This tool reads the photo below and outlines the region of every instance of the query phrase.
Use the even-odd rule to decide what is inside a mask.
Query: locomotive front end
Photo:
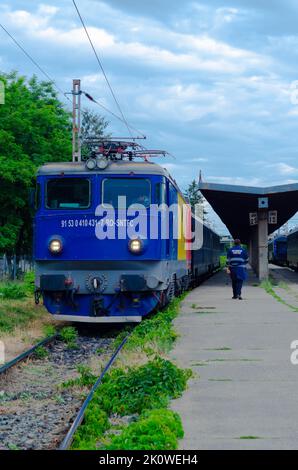
[[[38,206],[34,223],[34,252],[36,267],[36,301],[41,296],[48,311],[60,320],[99,322],[138,322],[158,305],[165,303],[167,290],[171,289],[173,261],[177,272],[185,276],[188,272],[186,256],[179,263],[173,240],[161,240],[158,234],[154,240],[150,238],[150,225],[155,217],[149,214],[150,204],[163,202],[166,192],[166,178],[158,165],[148,163],[122,162],[111,162],[107,168],[102,167],[97,171],[90,167],[92,163],[60,163],[44,165],[39,171],[37,180]]]

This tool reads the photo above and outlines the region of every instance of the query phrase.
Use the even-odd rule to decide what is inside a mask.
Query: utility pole
[[[72,92],[73,100],[73,118],[72,141],[72,162],[81,162],[81,139],[80,141],[81,133],[81,81],[78,79],[73,79],[73,88]]]

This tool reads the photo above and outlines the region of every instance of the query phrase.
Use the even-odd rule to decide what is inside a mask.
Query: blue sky
[[[148,147],[166,149],[177,157],[166,159],[165,164],[183,189],[201,170],[205,181],[263,186],[296,182],[298,178],[297,146],[298,140],[298,104],[293,104],[291,83],[298,79],[297,61],[298,57],[298,2],[294,0],[245,0],[182,1],[170,0],[111,0],[107,2],[96,0],[76,0],[128,121],[146,134]],[[65,91],[70,91],[72,78],[81,78],[83,89],[117,112],[70,0],[28,1],[4,0],[0,7],[1,21],[8,29]],[[39,72],[0,30],[0,70],[9,71],[13,69],[28,75]],[[116,135],[125,133],[125,129],[110,116],[111,129]],[[216,228],[221,231],[223,225],[210,213]]]

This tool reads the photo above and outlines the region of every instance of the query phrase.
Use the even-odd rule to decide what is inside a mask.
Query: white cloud
[[[124,57],[128,60],[137,60],[155,68],[167,69],[171,68],[184,70],[216,72],[221,74],[240,73],[252,67],[259,66],[264,66],[266,59],[255,52],[247,51],[240,48],[233,47],[223,42],[204,35],[195,35],[178,33],[165,28],[161,29],[152,25],[152,33],[161,39],[159,45],[154,45],[143,42],[142,37],[143,27],[133,28],[135,33],[139,33],[139,38],[135,41],[119,39],[117,32],[110,28],[111,33],[104,28],[95,27],[87,24],[89,32],[96,48],[107,56],[114,57]],[[57,7],[41,4],[35,13],[23,10],[17,10],[4,13],[10,25],[19,30],[28,37],[35,38],[60,47],[79,47],[84,48],[89,45],[82,27],[73,27],[72,21],[68,26],[61,29],[54,25],[54,17],[58,11]],[[146,28],[146,35],[150,34],[150,23]],[[162,46],[166,43],[169,47]]]
[[[277,164],[276,163],[275,167],[281,175],[293,175],[297,174],[298,176],[298,168],[296,168],[285,163],[281,162]]]
[[[287,55],[294,54],[297,37],[274,43],[264,33],[254,36],[254,22],[257,1],[245,9],[233,0],[230,7],[218,8],[205,0],[199,2],[187,2],[178,8],[167,9],[162,1],[163,16],[154,15],[154,7],[150,6],[151,16],[145,16],[149,7],[140,3],[134,8],[132,2],[115,2],[121,10],[113,8],[114,2],[80,0],[79,5],[96,48],[102,56],[104,65],[128,121],[145,132],[149,138],[145,146],[165,148],[177,156],[177,161],[166,164],[181,185],[186,185],[202,167],[203,174],[214,175],[206,179],[228,184],[265,185],[294,180],[297,175],[296,162],[298,108],[290,103],[290,82],[296,78],[296,69],[288,68]],[[1,19],[8,29],[51,76],[66,90],[70,89],[72,77],[81,77],[83,88],[107,107],[117,112],[98,68],[84,32],[69,0],[45,2],[24,2],[13,0],[0,7]],[[2,70],[18,69],[22,73],[30,75],[36,70],[8,38],[3,35],[5,46],[1,50],[0,64]],[[117,132],[121,125],[112,119],[112,132]],[[128,3],[131,7],[128,14]],[[236,177],[231,176],[234,170]]]
[[[237,176],[214,176],[210,175],[205,178],[206,181],[212,183],[212,182],[230,185],[236,185],[255,186],[263,186],[263,181],[261,178],[255,177],[249,178]]]

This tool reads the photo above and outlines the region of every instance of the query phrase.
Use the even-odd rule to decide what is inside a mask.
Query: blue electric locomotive
[[[147,161],[132,161],[132,158],[116,160],[102,157],[90,158],[87,162],[55,163],[46,164],[39,169],[37,177],[37,209],[34,221],[34,253],[36,268],[36,301],[42,295],[44,304],[55,319],[62,320],[90,322],[138,322],[159,305],[163,306],[200,276],[219,267],[219,236],[205,225],[203,246],[192,252],[188,245],[188,231],[191,227],[190,208],[168,215],[168,235],[163,237],[158,223],[158,232],[152,235],[152,226],[162,218],[162,210],[152,215],[151,206],[175,205],[181,208],[187,204],[176,183],[165,168]],[[125,209],[137,205],[137,217]],[[173,237],[177,228],[183,234],[177,238]],[[130,237],[130,231],[138,234]]]

